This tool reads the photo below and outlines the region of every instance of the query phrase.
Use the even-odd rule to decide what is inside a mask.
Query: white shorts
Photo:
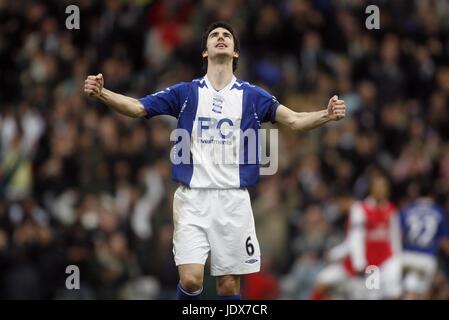
[[[404,251],[402,255],[402,260],[404,271],[405,271],[404,286],[405,291],[420,294],[426,293],[430,288],[433,279],[437,269],[437,261],[435,257],[428,254],[421,253],[417,252],[408,251]]]
[[[176,265],[187,264],[205,264],[210,251],[211,276],[247,274],[260,271],[260,250],[255,230],[255,224],[248,191],[244,189],[207,189],[189,188],[182,185],[175,191],[173,206],[174,233],[173,240],[173,251]]]
[[[401,280],[402,274],[402,270],[401,257],[398,255],[391,257],[382,264],[380,268],[380,283],[382,292],[384,298],[391,299],[395,299],[399,298],[402,293],[402,284]]]

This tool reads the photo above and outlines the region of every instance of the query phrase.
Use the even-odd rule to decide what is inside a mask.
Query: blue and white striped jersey
[[[206,76],[199,79],[174,85],[164,90],[140,99],[147,112],[147,118],[159,115],[170,115],[178,119],[175,145],[172,151],[173,168],[172,173],[173,180],[193,188],[216,188],[220,189],[249,187],[257,183],[260,177],[260,161],[259,130],[262,122],[275,122],[276,109],[280,105],[276,98],[260,88],[235,78],[226,87],[219,91],[215,90]]]

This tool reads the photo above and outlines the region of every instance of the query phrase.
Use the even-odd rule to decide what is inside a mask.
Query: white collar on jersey
[[[217,93],[221,93],[231,89],[235,82],[237,80],[235,76],[233,75],[231,80],[230,83],[220,90],[215,90],[208,78],[206,73],[206,75],[204,77],[207,87],[211,89],[212,90]]]

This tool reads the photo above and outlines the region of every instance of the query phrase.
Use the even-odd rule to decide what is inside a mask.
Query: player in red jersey
[[[331,287],[358,276],[368,277],[375,276],[367,274],[378,267],[379,272],[378,287],[375,280],[372,287],[366,282],[365,289],[379,293],[372,295],[368,292],[367,296],[372,296],[389,299],[399,298],[401,294],[401,265],[400,261],[401,241],[400,221],[396,206],[388,200],[390,192],[389,181],[384,177],[379,175],[373,177],[370,187],[370,192],[367,198],[362,201],[355,201],[350,210],[347,233],[343,247],[347,249],[345,257],[341,262],[329,265],[318,275],[316,289],[312,298],[324,298],[324,293]]]

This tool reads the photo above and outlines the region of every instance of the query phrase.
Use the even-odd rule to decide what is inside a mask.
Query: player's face
[[[203,57],[207,57],[212,58],[219,56],[227,56],[231,58],[238,58],[238,53],[234,51],[234,39],[231,33],[226,29],[220,27],[211,31],[208,36],[207,41],[206,49],[203,53]]]
[[[376,199],[379,201],[384,201],[388,200],[390,190],[388,181],[384,178],[382,177],[375,177],[372,183],[371,190],[371,195]]]

